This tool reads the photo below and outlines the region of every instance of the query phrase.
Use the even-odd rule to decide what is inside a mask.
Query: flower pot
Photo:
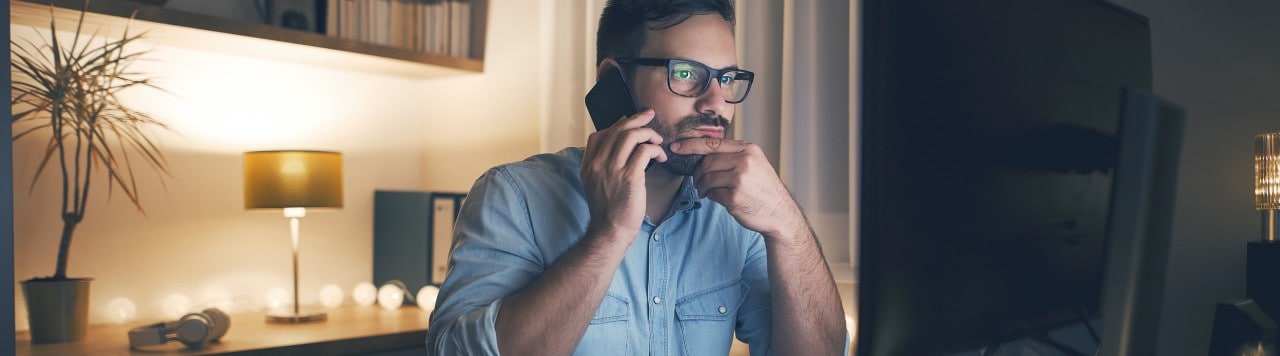
[[[59,280],[28,280],[21,282],[27,308],[31,339],[33,343],[58,343],[75,341],[84,339],[87,330],[90,287],[90,278]]]

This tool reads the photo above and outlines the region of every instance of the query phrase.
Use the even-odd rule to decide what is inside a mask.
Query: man
[[[426,345],[434,354],[725,355],[735,334],[749,344],[753,355],[836,355],[847,345],[842,308],[834,283],[809,224],[759,148],[747,142],[724,139],[725,126],[748,91],[753,76],[738,69],[732,28],[733,10],[727,0],[675,1],[611,1],[603,11],[598,36],[598,76],[613,65],[623,69],[640,112],[590,136],[585,149],[572,148],[493,168],[477,180],[457,220],[450,273],[442,287],[439,304],[432,316]]]

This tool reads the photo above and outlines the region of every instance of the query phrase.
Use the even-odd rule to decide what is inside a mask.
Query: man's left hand
[[[742,226],[770,237],[795,236],[799,231],[808,232],[807,224],[787,189],[760,148],[756,145],[748,142],[717,138],[701,137],[681,140],[670,145],[672,152],[679,154],[697,154],[705,156],[693,174],[694,183],[701,195],[721,204]]]

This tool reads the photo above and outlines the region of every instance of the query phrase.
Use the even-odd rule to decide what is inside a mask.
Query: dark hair
[[[713,13],[719,15],[732,26],[735,20],[733,6],[730,0],[609,0],[601,15],[597,35],[597,65],[607,58],[620,58],[636,56],[645,43],[647,31],[663,29],[678,25],[693,16]]]

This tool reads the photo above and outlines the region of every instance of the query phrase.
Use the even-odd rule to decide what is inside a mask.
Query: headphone
[[[212,342],[217,342],[225,335],[230,325],[230,320],[226,313],[216,308],[210,308],[198,313],[190,313],[175,321],[157,323],[131,329],[128,334],[130,347],[135,348],[146,346],[160,345],[172,340],[176,340],[193,349],[201,348]]]

